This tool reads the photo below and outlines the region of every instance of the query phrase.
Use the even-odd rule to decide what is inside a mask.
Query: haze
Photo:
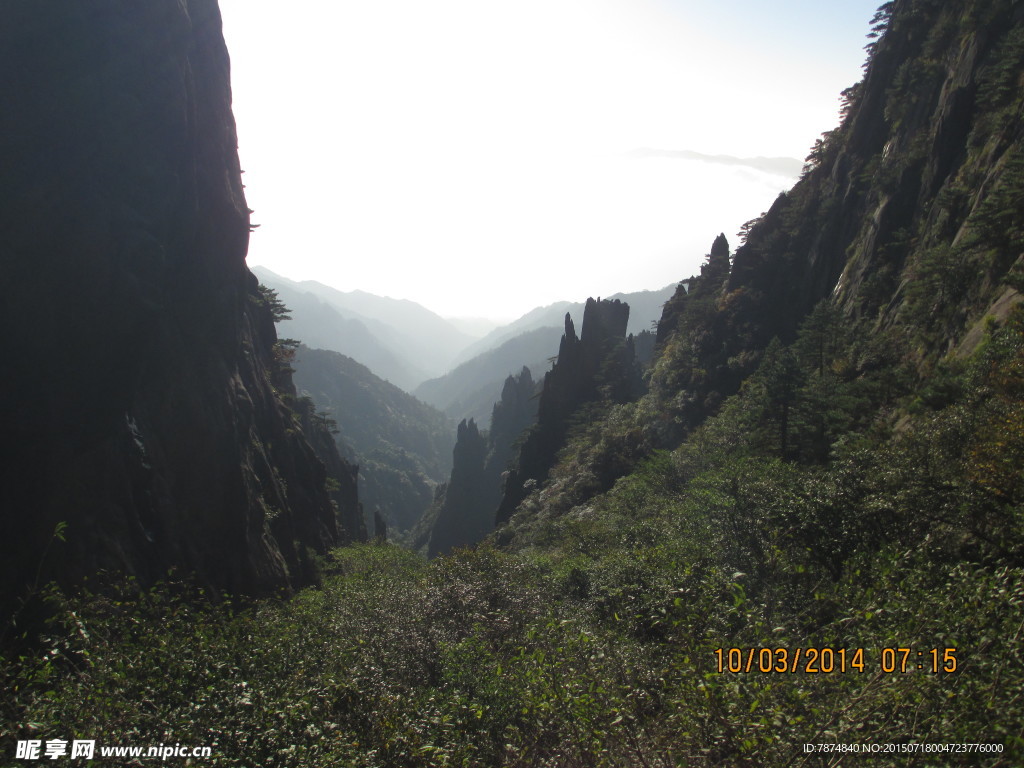
[[[297,3],[304,12],[283,14],[270,0],[221,0],[244,177],[255,224],[248,261],[294,279],[314,279],[334,287],[414,300],[445,316],[481,316],[509,320],[541,304],[664,286],[695,272],[715,235],[723,231],[735,247],[737,230],[790,185],[815,138],[838,123],[838,93],[859,79],[866,34],[877,0],[833,3],[657,0],[520,0],[504,3],[465,0]],[[781,170],[746,160],[789,157]]]

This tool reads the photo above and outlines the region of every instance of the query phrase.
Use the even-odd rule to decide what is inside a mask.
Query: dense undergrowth
[[[604,494],[562,516],[539,517],[516,534],[516,553],[485,547],[429,562],[395,546],[364,545],[338,550],[323,564],[323,583],[292,598],[239,605],[206,603],[183,587],[97,589],[95,596],[50,595],[55,617],[44,650],[3,662],[4,731],[18,738],[91,738],[103,743],[194,743],[214,746],[213,765],[487,766],[837,765],[865,756],[806,754],[803,744],[996,743],[1003,753],[876,754],[876,765],[1015,765],[1024,757],[1024,533],[1021,504],[1024,487],[1024,319],[1019,311],[968,362],[948,363],[923,390],[901,392],[888,368],[853,375],[855,343],[810,344],[821,325],[817,316],[791,346],[774,345],[749,383],[678,450],[658,452]],[[760,672],[759,667],[792,666],[797,648],[844,649],[846,672],[838,654],[810,665],[838,671],[809,673],[806,654],[795,672]],[[752,672],[718,672],[716,649],[740,648],[743,668],[751,649],[788,649],[788,659],[756,650]],[[795,386],[780,390],[773,381],[780,369]],[[829,434],[827,454],[820,453],[822,428]]]

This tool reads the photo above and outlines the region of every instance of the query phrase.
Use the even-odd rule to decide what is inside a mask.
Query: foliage
[[[290,319],[290,311],[283,301],[279,299],[277,291],[261,283],[258,286],[260,297],[260,303],[268,308],[275,323]]]
[[[443,414],[376,376],[364,366],[339,353],[300,346],[294,361],[296,388],[312,398],[319,408],[327,412],[339,452],[360,468],[360,499],[367,511],[378,507],[393,533],[410,528],[431,500],[433,485],[447,477],[451,462],[451,452],[454,441],[450,422]]]
[[[338,550],[322,564],[323,584],[289,599],[236,604],[201,600],[195,589],[169,583],[144,592],[130,583],[72,597],[52,592],[53,623],[41,650],[2,663],[3,683],[16,695],[4,708],[5,729],[21,738],[78,735],[110,743],[141,741],[212,744],[215,765],[335,764],[361,766],[517,765],[617,766],[818,764],[801,754],[803,743],[990,742],[1004,745],[1007,766],[1024,754],[1020,689],[1024,682],[1024,585],[1019,404],[1024,388],[1024,323],[1019,314],[993,336],[970,364],[947,369],[943,396],[920,401],[914,426],[887,433],[857,418],[865,403],[903,397],[896,389],[872,386],[871,354],[857,352],[822,308],[791,346],[776,345],[750,384],[675,451],[656,451],[611,490],[570,513],[544,519],[529,531],[531,546],[514,555],[485,547],[428,562],[392,545],[363,545]],[[756,424],[780,418],[770,403],[788,397],[793,414],[815,377],[849,367],[861,373],[837,375],[840,388],[861,382],[826,461],[810,460],[795,436],[787,453],[776,450],[774,428],[762,448]],[[718,672],[717,648],[863,649],[864,668],[828,674]],[[929,665],[931,648],[956,648],[957,672],[917,672],[917,649]],[[886,673],[882,668],[884,648],[914,648],[911,671]],[[781,362],[804,370],[802,384],[782,394],[770,381]],[[915,765],[962,764],[950,755],[919,755]]]

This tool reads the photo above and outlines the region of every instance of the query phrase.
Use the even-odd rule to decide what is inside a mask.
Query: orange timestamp
[[[877,669],[884,673],[903,673],[917,671],[936,673],[955,673],[958,668],[956,647],[922,649],[902,648],[882,648],[876,654],[861,648],[846,648],[814,647],[789,649],[780,647],[718,648],[713,651],[718,673],[795,673],[818,674],[861,672]]]

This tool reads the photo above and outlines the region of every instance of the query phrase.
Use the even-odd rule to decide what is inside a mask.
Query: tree
[[[790,435],[791,431],[791,415],[807,377],[793,348],[783,346],[775,337],[765,351],[762,363],[752,380],[761,400],[762,408],[761,422],[768,435],[767,442],[771,445],[775,440],[770,436],[773,431],[777,435],[778,455],[784,460],[791,457]]]
[[[263,305],[269,308],[274,321],[276,323],[291,319],[289,308],[278,297],[277,291],[261,283],[258,286],[261,296]]]
[[[824,375],[826,366],[830,364],[843,343],[845,324],[841,311],[826,300],[822,300],[814,309],[801,326],[795,348],[807,367],[817,371],[819,376]]]

